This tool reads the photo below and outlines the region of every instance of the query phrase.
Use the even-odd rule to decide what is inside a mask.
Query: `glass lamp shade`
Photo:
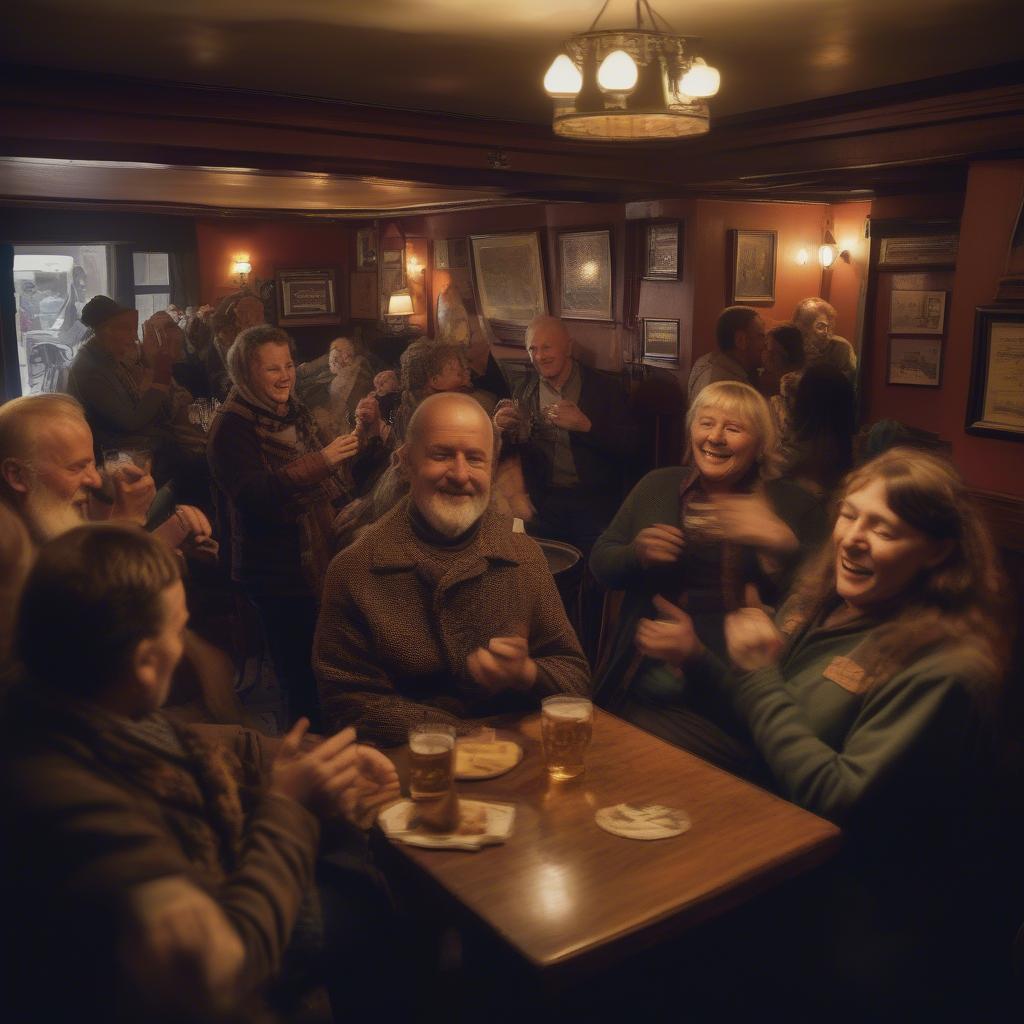
[[[570,98],[578,95],[582,87],[583,81],[581,72],[567,55],[561,54],[553,61],[544,78],[544,88],[548,95],[557,98]]]
[[[715,95],[720,89],[720,74],[718,70],[708,65],[700,58],[696,58],[689,69],[682,77],[679,84],[679,88],[681,92],[693,97],[705,98]]]
[[[251,272],[251,262],[244,260],[233,261],[232,272],[234,274],[247,274]]]
[[[822,267],[827,269],[833,265],[837,258],[839,253],[833,234],[830,230],[826,230],[823,240],[823,244],[819,248],[818,253],[819,261]]]
[[[411,296],[407,291],[400,291],[392,294],[389,299],[388,312],[388,316],[409,316],[415,313]]]
[[[621,49],[613,51],[606,56],[600,65],[597,72],[597,82],[599,87],[603,92],[628,93],[635,87],[638,79],[638,71],[636,63],[628,53]]]

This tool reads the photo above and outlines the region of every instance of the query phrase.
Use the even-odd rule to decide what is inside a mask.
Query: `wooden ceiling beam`
[[[925,179],[928,163],[947,165],[981,156],[1012,155],[1024,150],[1024,63],[1016,76],[1004,70],[994,86],[956,78],[964,92],[950,93],[906,87],[722,120],[703,138],[671,144],[611,147],[567,142],[531,125],[375,109],[336,102],[52,72],[0,72],[0,154],[305,171],[414,180],[452,187],[490,185],[513,197],[595,201],[683,195],[731,182],[737,190],[770,191],[774,180],[798,176],[809,184],[835,188],[837,172],[878,182],[890,169],[919,165]]]

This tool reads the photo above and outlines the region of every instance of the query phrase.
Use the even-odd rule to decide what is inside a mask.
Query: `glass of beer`
[[[584,754],[591,740],[593,711],[592,702],[586,698],[567,695],[557,695],[545,698],[542,703],[541,731],[546,764],[549,775],[556,780],[568,780],[581,775],[584,770]]]
[[[450,789],[453,781],[454,762],[455,728],[450,724],[425,722],[412,726],[409,731],[410,763],[410,793],[413,800],[427,800],[440,798]]]

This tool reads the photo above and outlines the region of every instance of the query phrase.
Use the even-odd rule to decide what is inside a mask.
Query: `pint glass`
[[[566,695],[546,697],[542,702],[542,715],[541,722],[542,740],[548,773],[556,780],[565,780],[577,777],[584,772],[584,753],[591,739],[593,710],[591,701],[586,698]]]
[[[455,728],[449,724],[428,722],[411,726],[409,733],[410,761],[410,794],[413,800],[426,800],[440,798],[450,789],[453,781]]]

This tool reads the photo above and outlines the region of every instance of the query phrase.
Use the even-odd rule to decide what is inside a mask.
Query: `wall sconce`
[[[842,259],[845,263],[850,263],[850,253],[848,249],[840,251],[833,234],[830,230],[826,230],[822,244],[819,248],[818,253],[819,261],[823,269],[831,268],[837,259]]]
[[[410,275],[414,275],[421,272],[425,269],[424,267],[415,256],[409,256],[407,260],[407,273]]]
[[[245,288],[247,281],[247,275],[251,272],[252,268],[251,262],[247,259],[237,259],[233,261],[232,266],[231,273],[238,276],[239,284],[240,288]]]
[[[388,316],[400,316],[405,317],[413,315],[415,311],[414,308],[411,295],[408,290],[401,290],[391,294],[389,299],[388,310]]]
[[[805,266],[809,263],[810,254],[808,248],[800,248],[796,254],[796,263],[800,266]]]

